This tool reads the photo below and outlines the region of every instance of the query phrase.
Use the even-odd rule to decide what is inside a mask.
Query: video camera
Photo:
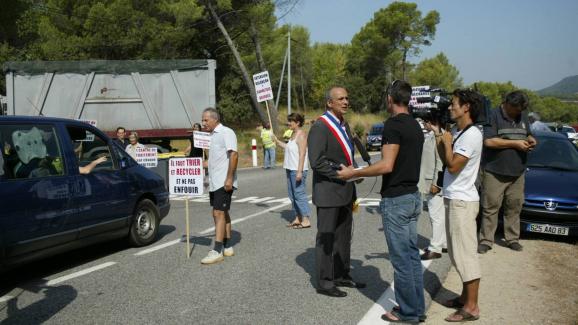
[[[452,94],[440,88],[432,88],[429,86],[418,86],[416,87],[412,87],[412,93],[409,105],[410,112],[414,118],[420,118],[425,121],[431,122],[436,121],[443,125],[451,122],[449,110],[449,107],[452,103]]]
[[[452,103],[452,93],[440,88],[432,88],[429,86],[419,86],[415,87],[412,87],[412,93],[409,105],[410,112],[414,118],[420,118],[425,121],[431,122],[435,121],[439,122],[442,126],[452,122],[451,119],[449,109]],[[479,114],[474,123],[478,125],[486,125],[490,111],[491,104],[488,98],[482,95],[481,105]]]

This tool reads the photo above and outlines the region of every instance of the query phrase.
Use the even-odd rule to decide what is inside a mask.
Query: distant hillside
[[[545,96],[552,96],[564,98],[570,98],[578,96],[578,75],[567,77],[553,85],[536,92],[540,95]]]

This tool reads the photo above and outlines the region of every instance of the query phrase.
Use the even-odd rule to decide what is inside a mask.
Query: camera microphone
[[[363,145],[358,137],[353,137],[353,141],[355,146],[358,150],[363,160],[369,165],[371,165],[371,158],[370,156]]]
[[[446,91],[442,88],[434,88],[429,90],[431,92],[444,92]]]
[[[431,97],[427,96],[429,97],[416,97],[415,100],[417,103],[430,103],[432,101]]]

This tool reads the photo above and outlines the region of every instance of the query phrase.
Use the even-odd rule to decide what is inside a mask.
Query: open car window
[[[79,167],[85,167],[93,161],[103,156],[107,158],[107,160],[97,165],[92,171],[93,172],[119,169],[114,155],[111,154],[111,148],[105,140],[98,135],[86,128],[74,126],[75,127],[69,126],[67,130],[70,136],[74,150],[74,154],[77,160]]]

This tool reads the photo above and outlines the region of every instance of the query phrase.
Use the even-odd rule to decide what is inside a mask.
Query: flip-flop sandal
[[[304,226],[301,224],[297,224],[293,226],[292,229],[304,229],[312,227],[310,225],[306,226]]]
[[[479,319],[481,317],[478,315],[473,315],[466,311],[462,308],[459,309],[454,313],[445,318],[445,321],[450,322],[460,322],[475,321]],[[451,318],[455,316],[461,316],[461,318],[459,319],[453,319]]]
[[[459,309],[465,306],[464,305],[460,300],[460,297],[457,297],[453,299],[447,301],[443,304],[442,305],[448,308],[454,308]]]
[[[398,313],[397,313],[394,311],[393,311],[389,313],[391,314],[397,318],[399,318],[397,320],[390,318],[386,312],[386,314],[382,314],[381,319],[388,322],[393,323],[415,324],[419,324],[419,322],[418,321],[414,321],[402,320]]]
[[[419,316],[419,322],[425,322],[427,318],[427,315],[423,315]],[[392,309],[393,312],[396,312],[396,314],[400,312],[400,310],[401,310],[399,306],[394,306]]]
[[[297,222],[293,222],[288,224],[287,223],[286,227],[291,228],[295,227],[296,226],[302,224]]]

